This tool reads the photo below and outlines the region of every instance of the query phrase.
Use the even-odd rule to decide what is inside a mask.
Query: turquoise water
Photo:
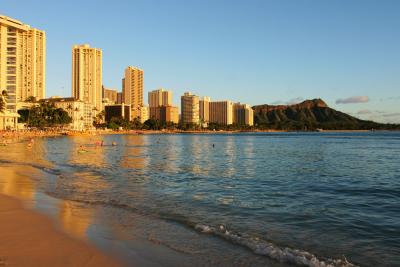
[[[328,264],[332,266],[400,266],[400,132],[372,132],[367,133],[278,133],[195,135],[178,134],[164,135],[113,135],[98,137],[72,137],[50,138],[36,141],[32,160],[35,164],[51,162],[45,170],[50,174],[38,182],[42,191],[51,196],[102,209],[103,220],[97,223],[104,229],[118,227],[120,235],[111,230],[106,233],[114,240],[123,242],[128,251],[135,248],[128,240],[133,236],[141,236],[171,249],[183,256],[182,266],[324,266]],[[102,138],[106,146],[96,148],[93,143]],[[77,152],[82,144],[86,152]],[[12,161],[18,150],[6,160]],[[117,142],[117,146],[110,146],[113,141]]]

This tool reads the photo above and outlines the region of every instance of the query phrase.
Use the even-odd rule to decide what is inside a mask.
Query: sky
[[[136,66],[144,70],[145,101],[147,102],[147,92],[161,87],[172,90],[175,105],[179,105],[181,96],[186,90],[201,96],[210,96],[212,100],[230,100],[254,105],[261,104],[285,104],[299,102],[306,99],[321,98],[331,107],[358,117],[383,122],[400,123],[400,0],[338,0],[334,1],[312,0],[157,0],[124,0],[104,1],[100,0],[68,1],[0,0],[0,13],[19,20],[36,28],[46,31],[47,47],[46,96],[71,96],[72,45],[86,43],[103,50],[103,86],[121,90],[121,80],[126,66]]]

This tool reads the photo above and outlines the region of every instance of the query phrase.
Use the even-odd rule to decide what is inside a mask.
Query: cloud
[[[382,98],[378,101],[381,101],[396,100],[400,100],[400,96],[391,96],[393,97]]]
[[[356,113],[360,115],[372,114],[373,112],[370,110],[366,109],[362,110],[361,110]]]
[[[400,116],[400,113],[387,113],[380,116],[387,117],[393,117]]]
[[[293,104],[296,104],[302,102],[304,99],[301,97],[296,97],[298,98],[294,98],[290,100],[287,102],[285,103],[289,105]]]
[[[367,96],[353,96],[355,97],[351,97],[342,99],[338,99],[336,100],[336,104],[342,104],[359,103],[365,103],[369,102],[369,97]]]
[[[272,101],[272,105],[278,105],[282,104],[280,105],[290,105],[297,104],[303,101],[304,99],[301,97],[295,97],[297,98],[293,98],[288,101],[284,101],[280,100],[273,102]]]

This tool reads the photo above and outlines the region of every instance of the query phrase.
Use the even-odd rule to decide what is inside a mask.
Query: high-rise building
[[[132,112],[132,118],[140,117],[140,108],[144,106],[143,94],[144,82],[143,78],[144,74],[143,70],[135,67],[130,66],[125,69],[123,84],[123,93],[124,103],[131,106]]]
[[[116,104],[117,104],[118,98],[118,91],[115,89],[107,88],[103,86],[103,99],[108,99],[109,103]]]
[[[139,108],[137,112],[139,115],[135,117],[139,117],[141,123],[143,123],[147,120],[149,119],[149,107],[145,106],[143,106]]]
[[[112,118],[118,118],[123,119],[130,120],[131,113],[131,109],[129,105],[121,104],[116,104],[112,105],[109,105],[105,106],[105,120],[106,122],[110,122]]]
[[[172,92],[161,88],[161,89],[156,90],[149,92],[148,97],[150,116],[151,119],[155,119],[164,122],[168,122],[179,123],[179,116],[178,107],[173,106],[172,99]]]
[[[168,122],[179,123],[179,112],[178,107],[174,106],[160,106],[158,107],[150,107],[150,118],[153,119],[158,120],[161,122]]]
[[[199,124],[199,97],[189,92],[185,92],[183,96],[181,96],[181,120],[183,124]]]
[[[233,123],[241,125],[246,125],[253,126],[254,124],[254,114],[253,110],[249,105],[245,104],[235,103],[233,106]]]
[[[117,104],[121,104],[124,103],[123,98],[123,93],[122,92],[118,92],[117,95]]]
[[[0,88],[6,89],[8,94],[7,100],[7,109],[15,112],[18,108],[18,103],[23,101],[32,96],[38,100],[45,98],[45,73],[46,51],[46,39],[45,32],[31,27],[17,20],[1,15],[0,16]]]
[[[233,124],[233,103],[230,101],[216,101],[214,102],[210,102],[209,105],[209,122],[213,123],[217,123],[223,125],[229,125]]]
[[[152,91],[148,93],[148,100],[149,106],[150,108],[154,107],[165,106],[172,106],[172,93],[171,91],[160,88],[160,89]]]
[[[209,111],[210,101],[210,97],[203,97],[199,102],[199,113],[200,121],[207,124],[209,121]]]
[[[72,51],[72,93],[75,98],[88,103],[94,106],[99,111],[103,110],[102,99],[102,50],[97,48],[92,48],[87,44],[82,45],[74,45]]]

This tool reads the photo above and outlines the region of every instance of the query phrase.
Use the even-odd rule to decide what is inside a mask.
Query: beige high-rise
[[[179,123],[179,118],[178,107],[173,106],[172,99],[172,91],[166,90],[162,88],[160,89],[149,92],[148,97],[150,116],[151,119],[155,119],[164,122],[168,122]]]
[[[171,91],[160,88],[160,89],[152,91],[148,93],[148,100],[149,106],[150,108],[154,107],[165,106],[172,106],[172,93]]]
[[[199,102],[199,113],[200,119],[202,123],[208,123],[209,121],[209,115],[210,101],[210,97],[203,97]]]
[[[118,100],[118,91],[115,89],[114,89],[103,87],[103,99],[108,99],[109,103],[113,104],[117,104]]]
[[[253,110],[249,105],[245,104],[235,103],[233,106],[233,123],[241,125],[245,125],[252,126],[254,125],[254,114]]]
[[[181,120],[183,124],[199,124],[199,97],[190,93],[191,92],[187,92],[182,96],[181,97]]]
[[[130,105],[132,110],[132,118],[140,117],[140,108],[144,106],[143,94],[144,82],[144,77],[143,79],[144,74],[143,70],[135,67],[130,66],[125,69],[125,72],[123,82],[123,95],[124,103]]]
[[[213,123],[217,123],[223,125],[229,125],[233,124],[233,102],[229,101],[216,101],[214,102],[210,102],[209,105],[209,122]]]
[[[72,51],[72,93],[75,98],[90,104],[94,106],[99,111],[103,110],[102,99],[102,50],[97,48],[92,48],[87,44],[82,45],[74,45]]]
[[[46,39],[45,32],[31,27],[17,20],[1,15],[0,16],[0,89],[7,89],[8,95],[7,109],[15,112],[18,107],[18,103],[24,101],[29,97],[34,97],[37,99],[43,99],[45,96],[45,73],[46,51]]]

